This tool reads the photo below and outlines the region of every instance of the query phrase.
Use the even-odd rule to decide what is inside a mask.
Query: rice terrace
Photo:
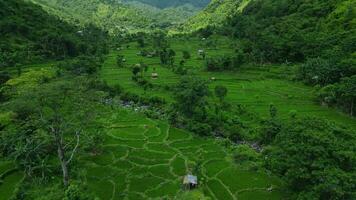
[[[229,200],[356,200],[356,26],[356,2],[352,0],[325,0],[303,1],[280,0],[9,0],[0,0],[0,200]]]

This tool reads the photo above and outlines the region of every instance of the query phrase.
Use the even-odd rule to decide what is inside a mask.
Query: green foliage
[[[89,195],[92,193],[86,190],[88,190],[88,189],[84,187],[79,183],[72,183],[65,191],[65,198],[64,196],[63,200],[92,200],[95,198],[91,197],[94,195]]]
[[[202,11],[195,16],[188,20],[188,22],[184,24],[181,28],[184,32],[204,31],[208,29],[222,25],[230,16],[235,14],[241,11],[250,0],[223,0],[225,1],[217,0],[212,0],[210,4]],[[211,34],[206,34],[209,35]]]
[[[77,79],[68,79],[52,81],[48,83],[39,84],[35,87],[28,87],[20,93],[12,96],[5,109],[9,112],[15,113],[12,123],[5,126],[0,137],[1,144],[0,149],[2,155],[14,159],[28,175],[35,176],[45,180],[54,172],[54,166],[60,165],[53,165],[53,156],[57,155],[58,142],[54,139],[63,134],[61,143],[66,144],[64,151],[74,147],[73,139],[76,135],[81,133],[95,114],[91,109],[94,104],[101,96],[89,88],[87,82],[79,78]],[[16,79],[8,81],[10,83],[22,83],[20,84],[13,84],[13,87],[20,87],[31,83],[32,79],[24,80],[22,76]],[[86,149],[86,146],[90,146],[90,142],[96,142],[90,137],[82,137],[80,141],[81,148]],[[28,72],[24,77],[27,77],[32,73]],[[55,136],[53,134],[54,130],[58,130]],[[66,153],[65,157],[70,158]]]
[[[182,52],[183,58],[186,59],[186,60],[191,58],[191,56],[189,52],[185,50],[183,51]]]
[[[125,66],[125,61],[124,56],[120,55],[117,55],[116,60],[117,67],[121,68]]]
[[[243,63],[242,59],[244,59],[239,55],[235,56],[237,57],[226,57],[226,56],[214,58],[210,58],[206,59],[205,66],[206,70],[211,71],[217,71],[236,70],[240,68],[240,67]]]
[[[93,54],[104,52],[101,50],[105,49],[105,40],[106,34],[94,27],[83,28],[80,33],[79,28],[61,21],[56,17],[50,15],[39,7],[30,2],[19,0],[1,1],[0,6],[2,9],[0,13],[0,63],[0,67],[13,67],[17,64],[32,62],[38,62],[44,59],[62,59],[68,57],[74,57],[81,54]]]
[[[240,144],[242,145],[239,145],[234,149],[233,156],[235,162],[240,165],[247,167],[251,170],[254,169],[261,167],[263,162],[261,153],[255,152],[257,151],[253,149],[249,146],[244,144]]]
[[[210,92],[208,87],[207,82],[197,77],[191,76],[192,75],[188,75],[182,77],[179,83],[175,89],[175,96],[177,104],[177,107],[178,111],[188,117],[194,117],[194,115],[201,115],[203,111],[204,113],[204,108],[207,104],[206,99]]]
[[[95,57],[91,56],[80,56],[76,58],[75,59],[63,61],[63,62],[59,64],[59,68],[65,69],[65,70],[69,71],[75,75],[82,75],[86,74],[91,75],[95,74],[99,69],[101,67],[101,63],[99,59]]]
[[[311,118],[294,120],[283,127],[281,131],[277,136],[273,146],[264,152],[268,158],[266,160],[266,165],[269,169],[285,178],[290,187],[295,191],[300,192],[299,199],[306,199],[310,198],[315,199],[351,199],[355,198],[355,178],[354,180],[356,162],[354,145],[355,141],[355,133],[349,130],[334,125],[325,121]]]
[[[157,0],[135,0],[136,1],[151,5],[156,7],[161,8],[172,7],[186,4],[190,4],[199,7],[203,7],[209,3],[211,1],[209,0],[198,0],[200,1],[194,0],[167,0],[163,1]],[[133,0],[124,0],[128,2],[133,1]]]
[[[172,49],[162,49],[164,50],[160,51],[160,58],[161,64],[166,65],[170,65],[172,68],[175,61],[175,58],[176,54],[174,50]]]
[[[58,16],[66,21],[77,24],[81,26],[88,24],[93,24],[109,32],[110,35],[121,36],[140,31],[151,31],[155,29],[164,29],[178,23],[184,22],[198,11],[200,8],[190,5],[181,5],[181,3],[177,4],[177,6],[161,9],[153,6],[148,2],[131,1],[127,3],[127,1],[95,0],[68,0],[64,1],[60,0],[53,0],[49,1],[45,0],[31,0],[43,6],[48,12]],[[154,3],[165,4],[166,1],[158,1]],[[171,6],[169,2],[166,6]]]
[[[330,0],[303,1],[281,0],[258,0],[249,2],[241,13],[234,14],[228,21],[223,31],[226,35],[231,33],[242,41],[242,47],[255,61],[262,62],[280,62],[291,61],[298,62],[303,61],[307,58],[311,58],[322,57],[334,60],[338,60],[349,57],[355,50],[354,46],[355,36],[355,20],[349,17],[355,15],[355,2],[347,0],[338,1]]]
[[[334,83],[338,81],[341,77],[343,74],[343,69],[337,65],[333,64],[326,60],[319,58],[315,58],[313,59],[308,59],[305,64],[302,65],[299,70],[298,74],[300,78],[300,79],[304,80],[307,84],[316,85],[318,84],[324,86],[328,84]]]
[[[351,115],[352,116],[354,116],[355,111],[356,93],[356,75],[350,77],[344,78],[338,83],[324,87],[318,92],[318,97],[322,103],[326,104],[330,106],[336,106],[341,108]]]
[[[215,94],[216,97],[219,98],[220,102],[224,102],[223,101],[226,96],[228,92],[228,90],[225,86],[219,85],[217,85],[214,90]]]

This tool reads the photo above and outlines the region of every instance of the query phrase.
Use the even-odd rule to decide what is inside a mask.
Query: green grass
[[[207,184],[210,189],[213,193],[214,195],[217,199],[232,200],[233,198],[232,194],[230,193],[229,192],[219,181],[214,179],[214,180],[209,181]]]

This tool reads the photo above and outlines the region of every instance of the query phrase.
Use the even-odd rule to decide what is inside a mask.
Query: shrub
[[[186,60],[191,58],[191,55],[188,51],[184,50],[183,52],[182,50],[183,58]]]
[[[191,122],[188,124],[189,130],[201,136],[210,136],[212,131],[212,129],[210,125],[205,123],[201,123],[196,121],[192,122]]]

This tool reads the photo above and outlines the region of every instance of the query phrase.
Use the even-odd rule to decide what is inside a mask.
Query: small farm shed
[[[197,187],[198,183],[198,181],[197,176],[191,175],[189,174],[185,176],[183,180],[183,185],[184,185],[186,189],[193,189]]]
[[[158,73],[155,73],[155,72],[151,74],[152,79],[157,79],[159,77]]]

